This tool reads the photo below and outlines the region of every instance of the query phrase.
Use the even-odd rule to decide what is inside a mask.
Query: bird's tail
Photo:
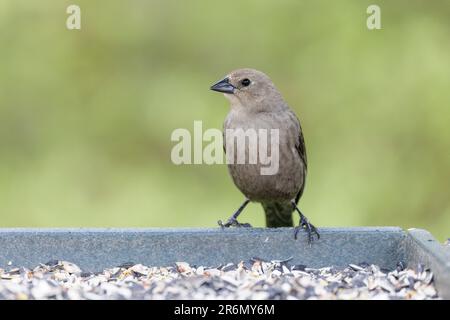
[[[266,226],[274,228],[277,227],[293,227],[293,216],[292,218],[293,208],[291,202],[267,202],[262,204],[265,212],[266,218]]]

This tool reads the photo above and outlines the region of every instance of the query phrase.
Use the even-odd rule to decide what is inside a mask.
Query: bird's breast
[[[295,147],[298,132],[295,125],[289,123],[290,118],[279,114],[263,114],[252,117],[230,113],[224,124],[224,145],[226,152],[229,172],[235,184],[246,197],[254,201],[281,200],[292,200],[303,185],[303,163]]]

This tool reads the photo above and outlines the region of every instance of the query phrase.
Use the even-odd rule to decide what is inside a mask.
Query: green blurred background
[[[228,110],[228,103],[221,95],[208,91],[211,84],[235,68],[252,67],[268,73],[302,121],[309,159],[309,174],[301,208],[317,226],[395,225],[428,229],[442,240],[450,235],[450,4],[448,0],[425,1],[298,1],[197,1],[162,0],[158,1],[50,1],[0,0],[0,226],[7,227],[119,226],[124,227],[215,227],[217,219],[225,219],[239,206],[243,198],[230,179],[224,165],[173,166],[170,159],[172,131],[177,128],[193,129],[193,120],[203,120],[203,128],[220,128]],[[81,7],[82,30],[68,31],[65,26],[67,5],[74,3]],[[366,27],[367,5],[377,3],[382,9],[382,30],[369,31]],[[259,205],[251,205],[241,220],[262,227],[265,218]]]

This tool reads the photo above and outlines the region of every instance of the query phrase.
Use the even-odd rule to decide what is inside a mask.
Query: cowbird
[[[227,134],[233,130],[242,129],[242,131],[250,130],[276,130],[278,134],[278,140],[276,144],[267,149],[272,153],[271,147],[278,148],[279,154],[278,171],[272,174],[261,174],[261,169],[264,165],[258,156],[256,163],[236,163],[236,157],[228,165],[228,170],[236,186],[245,195],[245,200],[235,213],[230,217],[226,223],[218,222],[222,227],[239,226],[250,227],[249,223],[240,223],[236,220],[249,202],[260,202],[265,212],[267,227],[293,227],[293,212],[297,211],[300,216],[300,223],[295,229],[294,235],[296,239],[299,229],[305,229],[308,234],[308,243],[312,241],[314,236],[320,237],[318,231],[308,220],[299,209],[297,205],[304,191],[307,168],[307,159],[304,139],[299,120],[295,114],[289,107],[278,90],[268,76],[262,72],[252,69],[239,69],[230,73],[223,79],[214,84],[210,89],[222,93],[230,101],[231,109],[224,122],[224,149],[226,153],[232,142],[234,148],[235,140],[227,141]],[[250,140],[244,147],[245,155],[249,156]]]

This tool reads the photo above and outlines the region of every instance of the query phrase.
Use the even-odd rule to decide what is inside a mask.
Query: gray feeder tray
[[[357,228],[320,228],[321,239],[308,246],[305,233],[300,232],[298,240],[293,239],[293,228],[263,229],[265,228],[213,229],[30,229],[0,229],[0,267],[5,269],[22,266],[30,268],[51,260],[65,260],[75,263],[85,271],[94,272],[131,262],[152,266],[166,266],[178,261],[184,261],[194,265],[215,266],[231,262],[235,263],[255,257],[267,260],[282,260],[292,257],[291,263],[315,267],[335,266],[344,267],[351,263],[359,263],[364,262],[393,270],[399,261],[410,267],[415,268],[420,264],[430,268],[435,275],[435,284],[440,296],[450,300],[450,250],[442,245],[428,231],[416,229],[405,231],[396,227],[359,227]]]

